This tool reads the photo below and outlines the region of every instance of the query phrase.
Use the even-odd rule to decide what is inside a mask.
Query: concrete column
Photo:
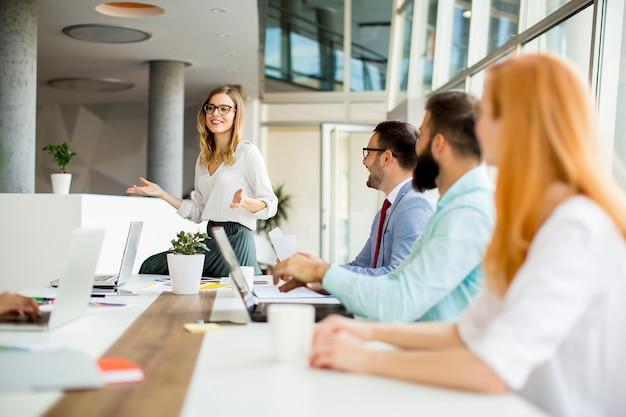
[[[183,194],[183,161],[184,139],[184,62],[155,60],[150,61],[149,90],[148,139],[148,180],[158,183],[161,187],[172,195],[180,198]]]
[[[35,185],[36,110],[37,76],[36,68],[37,60],[37,0],[0,0],[0,193],[34,193]]]

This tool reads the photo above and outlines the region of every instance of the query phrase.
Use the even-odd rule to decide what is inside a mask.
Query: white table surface
[[[268,325],[260,323],[245,325],[222,326],[221,331],[207,333],[204,338],[182,413],[184,417],[205,416],[209,415],[222,417],[252,415],[259,417],[360,416],[477,416],[538,417],[546,414],[514,394],[485,395],[435,388],[383,378],[308,368],[304,362],[294,365],[284,365],[273,362]],[[145,288],[152,276],[133,276],[123,288],[140,292],[137,296],[109,296],[101,301],[127,304],[123,307],[109,308],[89,308],[85,316],[50,332],[0,332],[0,345],[18,341],[39,342],[52,341],[84,352],[95,360],[108,350],[132,323],[160,295]],[[63,392],[0,391],[0,416],[40,416],[62,396]],[[232,297],[229,290],[223,289],[218,292],[213,308],[217,310],[243,309],[241,302]],[[28,289],[22,293],[33,296],[54,295],[54,288]]]

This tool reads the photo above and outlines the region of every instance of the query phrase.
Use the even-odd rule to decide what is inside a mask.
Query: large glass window
[[[624,190],[626,190],[626,118],[619,116],[626,114],[626,29],[626,9],[622,15],[621,40],[621,51],[620,55],[611,53],[605,59],[610,60],[604,64],[609,65],[619,69],[616,75],[618,79],[617,85],[611,83],[606,88],[611,89],[613,94],[615,88],[617,89],[615,126],[614,130],[613,147],[613,157],[610,161],[612,168],[613,175]]]
[[[423,67],[422,90],[423,94],[426,94],[432,91],[432,86],[434,66],[435,46],[435,37],[437,21],[438,4],[438,0],[430,0],[428,4],[427,15],[426,34],[424,52],[422,58],[421,66]]]
[[[392,9],[392,0],[381,0],[374,2],[367,0],[352,0],[348,2],[341,0],[268,0],[265,41],[265,92],[318,90],[319,91],[343,91],[347,89],[346,77],[350,76],[350,91],[384,91],[386,84],[386,76],[390,33],[389,33]],[[346,3],[351,7],[351,28],[346,35],[344,28],[344,18]],[[345,68],[345,56],[349,44],[350,51],[349,68]]]
[[[452,45],[450,54],[450,77],[452,77],[462,70],[467,67],[468,57],[469,36],[471,19],[471,0],[456,0],[454,7],[454,16],[452,30]]]
[[[488,53],[490,53],[507,42],[513,36],[518,33],[520,0],[492,0],[489,21],[488,48]]]
[[[411,42],[413,27],[414,4],[411,1],[405,9],[404,14],[404,30],[402,46],[401,72],[400,83],[400,91],[407,91],[409,74],[410,55],[411,47]]]
[[[526,0],[526,21],[523,29],[527,29],[537,23],[562,6],[569,2],[567,0]]]
[[[391,15],[393,7],[393,0],[378,0],[374,2],[370,0],[352,0],[351,59],[350,63],[351,69],[350,87],[351,91],[385,91],[388,52],[389,46]]]
[[[524,46],[524,52],[550,52],[561,56],[570,60],[585,77],[589,72],[589,63],[592,35],[593,7],[587,7],[580,12],[531,41]]]
[[[266,92],[313,90],[326,91],[342,91],[344,82],[343,59],[343,1],[336,2],[326,1],[310,1],[305,4],[302,0],[269,0],[267,12],[265,42],[265,58]]]

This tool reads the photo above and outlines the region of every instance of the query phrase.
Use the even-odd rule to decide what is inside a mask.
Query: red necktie
[[[381,212],[378,230],[376,245],[375,255],[374,260],[373,267],[376,267],[377,265],[378,258],[381,240],[383,228],[384,223],[387,211],[391,204],[389,200],[385,199],[382,207]]]

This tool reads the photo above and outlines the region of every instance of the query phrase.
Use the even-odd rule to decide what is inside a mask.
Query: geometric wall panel
[[[103,104],[86,106],[68,105],[48,105],[38,108],[36,150],[36,176],[35,193],[51,193],[50,174],[59,171],[50,155],[40,149],[49,144],[59,144],[67,140],[70,148],[78,154],[71,162],[67,170],[73,174],[70,193],[82,193],[112,195],[125,195],[125,190],[129,185],[137,183],[138,176],[147,176],[147,108],[145,104]],[[196,105],[185,110],[185,136],[183,188],[187,193],[193,186],[194,164],[198,154],[197,134],[195,124]]]

